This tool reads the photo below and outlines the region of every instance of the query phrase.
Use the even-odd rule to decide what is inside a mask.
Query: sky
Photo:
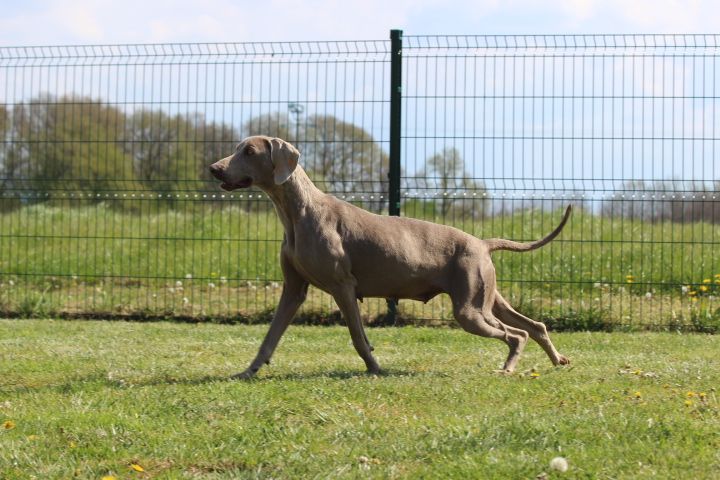
[[[0,21],[0,46],[222,42],[258,42],[346,40],[387,40],[391,29],[402,29],[406,35],[448,35],[717,33],[720,2],[712,0],[349,0],[260,0],[123,0],[3,0]],[[468,122],[470,131],[464,132],[452,121],[448,132],[429,131],[431,124],[409,125],[417,131],[405,131],[409,135],[504,135],[531,136],[536,134],[563,137],[570,133],[573,138],[594,135],[609,138],[605,143],[589,141],[579,151],[572,150],[582,142],[543,142],[546,148],[562,150],[560,161],[556,150],[547,151],[518,139],[510,149],[477,154],[473,166],[473,174],[481,177],[618,178],[665,178],[700,180],[720,178],[720,153],[714,146],[720,114],[716,94],[720,85],[713,72],[720,67],[716,49],[701,65],[690,58],[675,60],[672,56],[640,65],[644,59],[606,63],[583,63],[576,73],[589,72],[586,79],[607,77],[598,89],[579,93],[609,95],[610,87],[623,81],[628,95],[661,97],[651,102],[605,100],[604,106],[577,102],[498,104],[502,117],[489,117],[493,130],[478,130],[482,123]],[[505,89],[494,93],[538,94],[541,64],[521,75],[504,78]],[[13,70],[14,86],[5,90],[22,92],[18,98],[36,95],[35,90],[46,83],[39,73],[31,86]],[[404,155],[422,161],[444,145],[417,146],[409,140]],[[546,113],[520,123],[514,113],[537,107]],[[440,113],[436,110],[422,116],[463,118],[470,110]],[[615,137],[660,137],[660,141],[622,142]],[[467,157],[475,147],[454,141],[451,146],[460,148]],[[163,88],[146,89],[151,97],[170,92]],[[601,127],[588,134],[571,129],[597,125]],[[628,79],[636,69],[652,76]],[[486,162],[485,157],[501,154],[504,161]],[[573,108],[588,112],[573,117]],[[702,137],[704,141],[682,140],[686,137]],[[681,137],[680,141],[666,142],[667,137]],[[577,65],[571,62],[565,64],[568,71]]]
[[[118,43],[279,41],[386,39],[391,28],[400,28],[410,35],[457,34],[667,33],[715,33],[720,15],[720,2],[709,0],[446,0],[304,0],[250,0],[123,0],[3,0],[0,21],[0,46]]]

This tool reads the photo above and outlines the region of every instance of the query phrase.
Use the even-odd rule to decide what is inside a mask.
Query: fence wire
[[[283,231],[268,200],[261,191],[222,192],[206,171],[211,162],[228,154],[240,138],[253,134],[275,135],[294,143],[302,152],[301,162],[320,188],[381,215],[388,213],[392,61],[402,62],[399,213],[451,225],[481,237],[536,239],[553,229],[568,202],[576,211],[562,237],[536,253],[494,255],[502,293],[523,312],[559,327],[666,326],[714,331],[720,326],[720,226],[720,188],[718,78],[719,35],[523,35],[519,36],[403,36],[401,54],[393,58],[390,41],[0,47],[0,311],[11,316],[40,315],[199,318],[260,320],[273,310],[283,284],[277,258]],[[448,322],[452,315],[448,301],[440,297],[425,305],[401,300],[398,315],[408,320]],[[309,318],[337,317],[330,297],[314,289],[302,313]],[[363,314],[370,320],[385,314],[385,301],[364,301]]]

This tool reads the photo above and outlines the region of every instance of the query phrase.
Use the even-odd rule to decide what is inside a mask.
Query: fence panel
[[[391,41],[0,47],[0,311],[4,315],[133,316],[188,318],[264,318],[276,303],[282,285],[277,258],[282,231],[268,199],[258,190],[222,192],[207,172],[207,165],[230,152],[239,138],[258,133],[286,138],[301,148],[301,161],[320,188],[377,213],[388,213],[388,155],[401,150],[400,213],[452,225],[480,237],[500,236],[521,240],[536,239],[553,229],[568,202],[576,209],[562,237],[536,253],[495,253],[500,289],[522,312],[555,324],[592,327],[653,325],[708,330],[720,328],[720,200],[718,35],[452,36],[405,36],[399,56],[391,55]],[[425,305],[401,300],[398,313],[408,318],[445,321],[451,317],[448,302],[441,296]],[[394,57],[402,62],[401,144],[391,144],[391,69]],[[327,296],[313,289],[304,314],[327,316],[335,307]],[[363,314],[370,318],[385,313],[385,301],[364,301]]]
[[[57,315],[209,317],[262,316],[276,304],[282,286],[277,257],[283,232],[268,199],[259,191],[222,192],[207,172],[207,165],[231,152],[239,138],[258,133],[285,138],[301,148],[303,165],[321,188],[376,212],[387,208],[388,44],[384,41],[337,42],[129,45],[0,48],[0,115],[2,134],[0,157],[0,310],[6,315]],[[328,297],[312,291],[309,310],[329,311],[334,307]],[[384,302],[365,304],[366,315],[384,306]]]
[[[561,325],[567,320],[590,326],[607,322],[625,325],[697,325],[717,329],[720,323],[717,298],[720,291],[720,188],[718,79],[720,35],[614,35],[550,36],[405,36],[403,48],[403,213],[453,225],[481,237],[501,236],[521,240],[537,239],[551,231],[560,219],[565,204],[572,204],[576,210],[561,238],[534,254],[495,253],[500,289],[523,311]],[[407,306],[406,314],[436,317],[450,316],[449,302],[435,301],[424,307]]]

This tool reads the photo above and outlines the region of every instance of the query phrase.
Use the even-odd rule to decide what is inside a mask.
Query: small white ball
[[[568,469],[568,463],[566,459],[562,457],[554,457],[550,462],[550,468],[554,470],[556,470],[560,472],[566,472]]]

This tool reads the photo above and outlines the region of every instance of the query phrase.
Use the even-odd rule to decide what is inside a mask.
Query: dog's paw
[[[559,355],[556,365],[568,365],[571,363],[569,358],[563,355]]]
[[[234,375],[230,377],[233,380],[249,380],[255,377],[256,372],[255,372],[250,369],[246,369],[246,370],[240,373]]]

